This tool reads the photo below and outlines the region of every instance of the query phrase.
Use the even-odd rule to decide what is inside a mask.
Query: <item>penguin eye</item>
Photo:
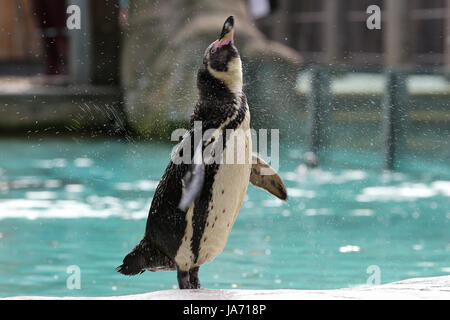
[[[218,71],[226,71],[228,63],[231,57],[230,51],[223,47],[221,49],[217,50],[215,50],[215,54],[211,54],[209,61],[209,65],[214,69]]]
[[[203,64],[206,65],[207,65],[207,63],[210,57],[211,51],[211,49],[213,45],[213,43],[211,43],[206,49],[203,56]]]

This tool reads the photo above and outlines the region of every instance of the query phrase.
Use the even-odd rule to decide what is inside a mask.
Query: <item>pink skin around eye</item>
[[[217,50],[218,46],[218,41],[220,40],[216,40],[213,44],[213,45],[210,51],[212,52],[210,53],[213,53]]]
[[[223,46],[228,44],[233,41],[233,35],[230,36],[226,38],[228,39],[220,40],[222,41],[217,40],[215,41],[211,50],[212,54],[213,53],[219,48]]]

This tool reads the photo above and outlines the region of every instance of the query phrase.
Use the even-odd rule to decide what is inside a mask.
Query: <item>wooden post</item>
[[[446,13],[445,23],[444,38],[444,66],[447,73],[450,74],[450,0],[446,0],[445,2],[446,8],[445,7]]]
[[[406,143],[405,134],[407,120],[408,94],[406,80],[406,75],[403,71],[398,71],[389,70],[386,75],[387,79],[386,84],[385,93],[383,101],[382,127],[382,131],[384,147],[384,169],[391,170],[396,168],[398,163],[396,160],[398,159],[399,151],[404,148]]]
[[[329,133],[329,122],[330,96],[330,82],[329,77],[325,70],[321,67],[317,66],[312,71],[311,86],[311,90],[309,94],[307,103],[308,117],[309,148],[316,156],[321,148],[326,144]]]
[[[271,37],[275,40],[285,44],[287,41],[291,41],[288,33],[290,25],[289,20],[290,15],[289,14],[289,8],[290,2],[287,0],[279,0],[279,8],[277,8],[276,12],[273,17],[272,20]]]
[[[76,5],[80,8],[81,14],[81,30],[74,29],[68,31],[70,41],[69,60],[71,83],[80,85],[85,84],[90,84],[92,79],[91,73],[92,69],[92,56],[91,52],[92,34],[90,2],[89,0],[71,0],[67,5]]]
[[[115,85],[119,84],[119,64],[121,37],[121,31],[119,27],[118,19],[119,9],[116,4],[116,1],[91,1],[91,15],[94,22],[91,29],[92,35],[92,41],[95,45],[92,51],[91,63],[95,66],[95,72],[92,73],[92,83],[95,85]]]
[[[323,33],[322,37],[324,56],[324,63],[328,65],[333,64],[338,64],[343,62],[345,55],[345,42],[347,35],[345,31],[346,21],[346,0],[333,0],[324,2],[324,8],[325,16]]]
[[[409,67],[412,63],[412,38],[413,34],[412,29],[412,22],[410,17],[411,5],[411,0],[385,0],[385,8],[384,12],[386,19],[386,24],[383,29],[385,49],[385,64],[390,67],[397,68],[404,68]]]

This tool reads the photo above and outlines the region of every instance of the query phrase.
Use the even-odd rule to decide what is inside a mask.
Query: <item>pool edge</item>
[[[117,296],[95,297],[78,297],[20,296],[1,298],[0,300],[341,300],[350,299],[373,300],[420,300],[427,299],[450,300],[450,275],[446,276],[415,278],[407,279],[391,283],[374,286],[361,286],[357,287],[328,290],[301,290],[285,289],[263,290],[225,289],[173,290],[165,290],[133,295]]]

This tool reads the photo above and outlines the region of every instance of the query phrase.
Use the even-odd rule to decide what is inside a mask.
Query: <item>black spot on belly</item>
[[[224,189],[222,189],[221,193],[224,194]]]
[[[222,212],[225,213],[226,210],[224,208]]]

